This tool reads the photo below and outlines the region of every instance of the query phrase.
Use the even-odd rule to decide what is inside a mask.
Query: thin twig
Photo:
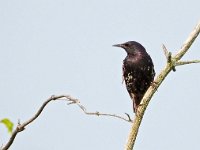
[[[57,100],[64,100],[68,101],[68,105],[75,104],[79,106],[79,107],[85,114],[90,115],[103,116],[107,116],[121,119],[128,122],[132,122],[129,115],[126,115],[129,117],[127,118],[114,114],[103,113],[95,112],[87,112],[86,108],[82,105],[81,105],[79,100],[72,97],[68,95],[63,95],[55,96],[53,95],[45,101],[33,117],[21,124],[19,120],[18,119],[18,124],[16,128],[13,132],[9,140],[5,145],[0,148],[2,150],[7,150],[12,144],[15,139],[16,135],[20,132],[22,131],[30,124],[39,117],[42,112],[49,102]]]
[[[125,150],[132,150],[134,146],[139,129],[141,123],[146,109],[153,95],[156,91],[157,89],[164,80],[171,70],[173,69],[175,63],[176,64],[182,64],[179,61],[182,57],[188,50],[198,35],[200,31],[200,21],[191,33],[185,42],[182,47],[177,54],[173,57],[171,59],[173,63],[173,65],[169,63],[167,63],[163,70],[161,72],[157,77],[154,82],[156,83],[156,86],[150,86],[149,88],[142,99],[140,107],[138,109],[138,113],[135,118],[130,132],[128,138],[127,144],[125,146]],[[168,56],[166,55],[168,52],[167,50],[164,46],[163,50],[164,49],[165,56]],[[195,61],[189,61],[193,63]],[[189,64],[187,63],[183,62],[186,64]]]
[[[163,47],[164,54],[167,60],[167,63],[171,65],[172,66],[172,70],[175,72],[176,71],[175,67],[174,62],[172,59],[172,53],[168,51],[165,45],[163,43],[162,45],[162,49]]]
[[[165,56],[168,62],[168,58],[169,52],[164,44],[162,44],[162,48]]]
[[[72,97],[68,98],[70,97],[66,97],[67,99],[65,100],[70,100],[70,104],[69,102],[68,105],[74,104],[78,105],[78,106],[85,114],[89,115],[104,116],[108,116],[118,118],[128,122],[132,122],[131,123],[133,122],[130,117],[126,112],[125,114],[127,115],[128,119],[124,117],[114,114],[105,113],[101,113],[97,111],[95,112],[88,112],[86,108],[82,105],[80,103],[78,99],[73,99]]]
[[[180,61],[176,62],[175,66],[179,66],[184,65],[196,63],[200,63],[200,60],[192,60],[190,61]]]
[[[193,30],[189,36],[187,40],[186,40],[181,48],[175,56],[174,59],[175,57],[176,61],[180,60],[185,54],[188,50],[192,44],[199,34],[200,28],[200,20]]]

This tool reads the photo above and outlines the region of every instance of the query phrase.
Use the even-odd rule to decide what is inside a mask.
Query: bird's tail
[[[137,110],[143,97],[143,95],[136,95],[138,96],[134,95],[133,98],[131,95],[131,98],[133,102],[133,109],[134,113],[137,113]]]

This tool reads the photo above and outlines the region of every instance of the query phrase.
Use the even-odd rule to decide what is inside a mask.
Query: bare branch
[[[164,44],[162,44],[163,51],[165,56],[168,62],[168,58],[169,52]]]
[[[101,113],[97,111],[95,112],[88,112],[86,108],[82,105],[80,103],[77,99],[73,99],[72,97],[66,97],[69,102],[70,99],[71,102],[67,104],[69,105],[74,104],[78,105],[78,106],[85,114],[89,115],[104,116],[108,116],[118,118],[128,122],[132,122],[132,120],[131,120],[129,115],[126,113],[125,114],[127,115],[128,119],[124,117],[114,114],[105,113]]]
[[[171,70],[173,70],[173,67],[178,64],[190,64],[187,62],[179,62],[179,61],[182,57],[188,50],[198,35],[200,31],[200,21],[191,33],[188,38],[179,51],[173,58],[172,55],[170,60],[168,55],[169,53],[167,50],[165,46],[163,46],[163,50],[168,61],[169,60],[164,68],[157,77],[154,82],[157,85],[151,86],[149,88],[142,99],[139,109],[138,107],[138,112],[133,122],[131,130],[129,134],[127,143],[125,146],[125,150],[132,150],[135,143],[136,139],[139,129],[141,123],[146,109],[153,95],[156,91],[157,89],[164,80]],[[190,63],[197,63],[200,61],[190,61]],[[169,62],[170,61],[172,62]]]
[[[196,63],[200,63],[200,60],[192,60],[190,61],[180,61],[176,62],[175,66],[179,66],[183,65]]]
[[[174,59],[175,57],[176,61],[180,60],[183,56],[188,50],[196,38],[199,34],[200,30],[200,20],[194,29],[190,34],[186,41],[185,41],[183,45],[176,55],[175,55]]]
[[[55,96],[53,95],[45,101],[33,117],[21,124],[19,120],[16,128],[13,132],[9,140],[5,145],[0,148],[2,150],[7,150],[12,144],[17,134],[22,131],[30,124],[39,117],[42,112],[49,102],[57,100],[65,100],[69,102],[68,105],[75,104],[79,106],[79,107],[85,114],[90,115],[103,116],[107,116],[121,119],[128,122],[132,122],[129,115],[126,114],[128,118],[123,117],[115,114],[102,113],[96,112],[87,112],[86,108],[82,105],[81,105],[79,100],[72,97],[68,95],[63,95]]]
[[[174,62],[172,59],[172,53],[168,51],[165,45],[163,43],[162,46],[165,56],[167,60],[167,63],[171,65],[172,66],[172,70],[175,72],[176,71],[175,67]]]
[[[19,121],[18,120],[18,125],[12,134],[8,142],[7,143],[1,150],[7,150],[12,144],[17,134],[25,129],[25,127],[36,119],[41,113],[45,107],[50,101],[54,100],[54,97],[53,96],[51,97],[45,101],[34,116],[30,119],[22,124],[21,125]]]

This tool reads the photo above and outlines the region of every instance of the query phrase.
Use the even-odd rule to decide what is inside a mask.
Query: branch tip
[[[200,60],[191,60],[189,61],[179,61],[175,63],[175,66],[179,66],[184,65],[196,63],[200,63]]]
[[[172,57],[172,53],[168,51],[165,45],[163,43],[162,45],[162,49],[163,47],[164,54],[167,60],[167,64],[168,63],[172,64],[172,69],[175,73],[176,70],[174,65],[173,64]]]
[[[129,114],[127,113],[124,114],[127,116],[129,121],[132,122],[132,119],[131,119]]]
[[[165,56],[167,60],[168,56],[168,52],[169,53],[165,45],[163,44],[162,43],[162,48]]]

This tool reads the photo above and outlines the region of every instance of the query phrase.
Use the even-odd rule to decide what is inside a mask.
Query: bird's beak
[[[116,44],[112,46],[116,47],[120,47],[123,48],[124,47],[123,44]]]

